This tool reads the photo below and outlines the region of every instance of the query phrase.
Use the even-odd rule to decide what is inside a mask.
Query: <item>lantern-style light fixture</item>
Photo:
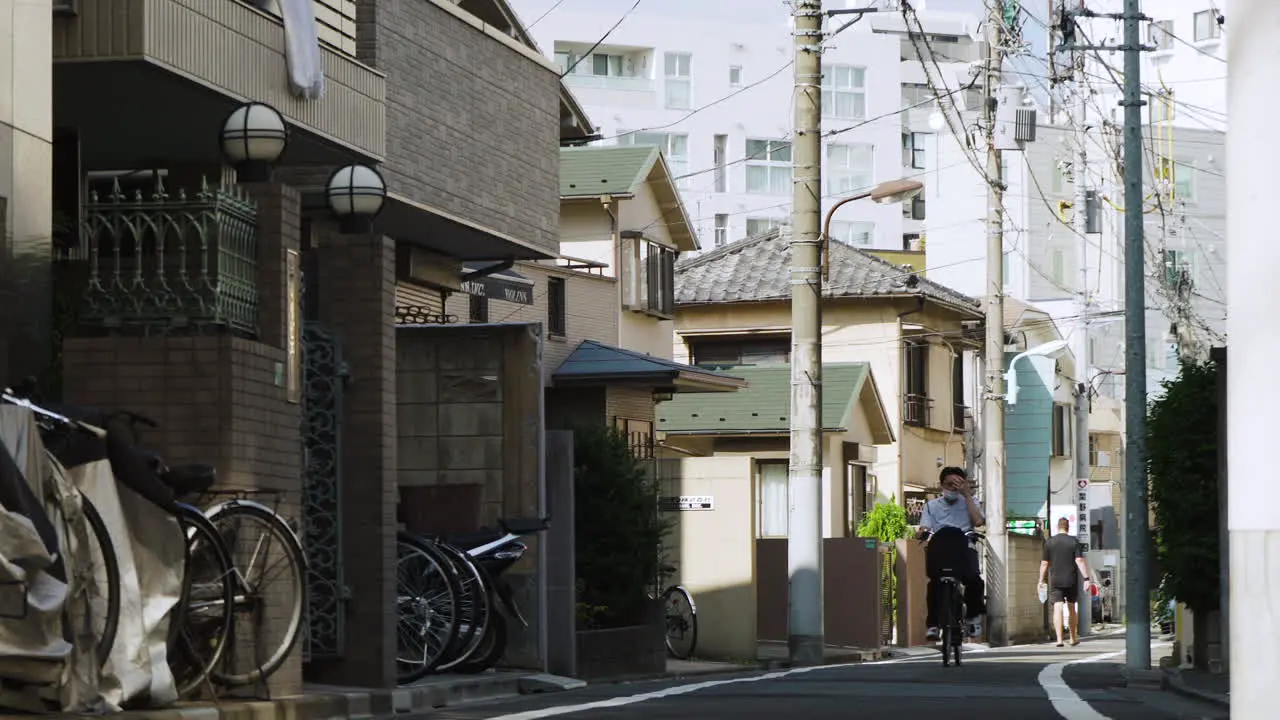
[[[220,138],[222,151],[225,157],[236,169],[238,178],[242,182],[263,182],[269,179],[272,166],[282,157],[288,142],[287,126],[281,114],[271,106],[258,102],[249,102],[238,107],[229,114],[223,124]]]
[[[384,207],[386,195],[386,185],[380,173],[372,167],[357,164],[339,168],[332,173],[326,185],[326,198],[330,210],[339,221],[343,232],[358,233],[370,231],[373,220]]]

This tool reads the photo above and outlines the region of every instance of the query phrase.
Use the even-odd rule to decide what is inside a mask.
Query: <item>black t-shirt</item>
[[[1058,533],[1049,538],[1044,545],[1043,560],[1049,562],[1049,586],[1056,588],[1074,587],[1078,577],[1075,559],[1082,556],[1081,546],[1078,540],[1074,537],[1065,533]]]

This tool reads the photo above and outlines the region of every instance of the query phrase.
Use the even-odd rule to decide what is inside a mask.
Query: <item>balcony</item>
[[[169,190],[157,182],[152,192],[124,192],[117,181],[103,197],[93,192],[84,207],[79,244],[59,253],[67,268],[80,267],[78,324],[83,328],[119,329],[131,327],[157,331],[222,327],[246,336],[255,335],[258,300],[257,275],[257,214],[255,204],[237,191],[204,186],[192,194]]]
[[[655,81],[649,78],[639,77],[596,75],[576,72],[565,77],[564,81],[567,86],[575,88],[637,92],[654,92],[656,87]]]
[[[150,157],[188,158],[197,132],[202,143],[210,143],[224,114],[236,103],[249,98],[271,104],[308,136],[291,145],[309,162],[333,162],[306,152],[308,144],[344,150],[377,160],[385,155],[385,75],[354,59],[354,5],[348,0],[316,0],[325,84],[324,98],[317,101],[298,99],[288,90],[282,21],[277,17],[238,0],[92,0],[78,3],[75,14],[58,13],[53,19],[54,105],[59,125],[101,131],[104,142],[143,142]],[[189,136],[173,132],[172,128],[185,126],[192,131]],[[166,98],[161,112],[156,97]],[[86,142],[86,153],[96,150]]]
[[[952,428],[957,431],[962,431],[967,429],[967,416],[969,411],[969,407],[963,404],[953,404]]]
[[[930,423],[932,400],[925,395],[913,394],[907,394],[904,398],[903,424],[918,427],[927,427]]]

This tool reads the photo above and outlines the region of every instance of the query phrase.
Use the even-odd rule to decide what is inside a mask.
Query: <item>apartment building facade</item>
[[[627,13],[630,3],[619,0],[552,6],[543,0],[521,0],[514,5],[526,17],[541,18],[532,32],[540,45],[567,74],[565,80],[597,123],[604,144],[656,144],[663,150],[706,249],[774,228],[788,216],[792,191],[790,150],[793,42],[786,8],[768,0],[748,0],[730,5],[653,2]],[[824,209],[860,189],[903,176],[921,176],[927,191],[914,203],[890,207],[858,206],[833,219],[832,238],[860,246],[890,249],[919,248],[928,200],[943,190],[930,186],[928,171],[934,168],[938,126],[929,124],[929,112],[904,113],[902,108],[927,102],[930,97],[919,48],[906,37],[904,18],[895,11],[884,11],[842,30],[849,16],[829,19],[832,35],[824,46],[823,123],[828,136],[824,148]],[[944,56],[941,72],[930,65],[934,83],[978,58],[977,19],[964,14],[921,14],[934,48]],[[625,20],[597,46],[592,47],[626,12]]]

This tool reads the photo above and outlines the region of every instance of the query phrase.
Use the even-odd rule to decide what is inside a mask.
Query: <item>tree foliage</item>
[[[1176,379],[1163,383],[1165,394],[1149,403],[1147,440],[1150,499],[1155,518],[1154,532],[1159,563],[1167,591],[1197,614],[1219,609],[1220,595],[1218,488],[1218,401],[1216,364],[1204,361],[1184,361]]]
[[[891,499],[890,502],[877,504],[871,511],[867,513],[857,527],[856,532],[859,537],[875,538],[882,542],[893,542],[897,540],[906,538],[910,532],[906,509]]]
[[[579,622],[590,628],[615,627],[640,624],[644,621],[648,594],[656,581],[662,542],[670,524],[659,513],[657,482],[646,466],[633,455],[625,434],[613,428],[602,426],[588,426],[575,429],[574,464],[576,558]]]

